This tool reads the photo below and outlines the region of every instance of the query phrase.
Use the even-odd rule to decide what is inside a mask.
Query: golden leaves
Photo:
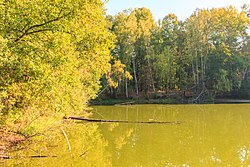
[[[115,88],[117,88],[119,83],[124,77],[129,80],[133,79],[132,78],[131,74],[127,71],[125,71],[125,67],[127,67],[123,64],[122,64],[120,60],[115,60],[114,63],[111,68],[111,74],[110,72],[108,76],[107,74],[108,84],[109,86]]]

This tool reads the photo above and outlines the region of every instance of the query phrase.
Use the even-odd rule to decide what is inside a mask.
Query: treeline
[[[116,36],[116,46],[112,53],[114,58],[113,63],[113,71],[103,81],[104,86],[109,84],[109,88],[106,92],[106,96],[110,97],[142,97],[151,97],[153,91],[154,96],[162,92],[166,95],[177,94],[184,96],[190,96],[196,101],[206,97],[227,96],[242,97],[249,97],[250,93],[250,39],[249,33],[250,13],[249,6],[243,5],[241,12],[232,6],[222,8],[204,9],[197,9],[189,18],[184,21],[180,21],[175,14],[169,14],[157,22],[155,22],[149,9],[145,8],[141,8],[124,11],[113,17],[108,15],[107,19],[111,21],[110,29]]]
[[[55,1],[47,0],[10,0],[6,1],[0,0],[0,131],[7,128],[13,131],[21,131],[26,128],[32,126],[38,127],[41,125],[30,125],[41,116],[47,116],[51,117],[60,114],[71,114],[75,113],[82,114],[86,107],[88,100],[95,97],[100,87],[100,79],[110,68],[110,61],[111,57],[110,50],[114,45],[114,36],[108,29],[108,23],[105,18],[104,5],[101,0],[93,0],[89,1],[79,0],[59,0]],[[43,122],[49,122],[47,118]]]

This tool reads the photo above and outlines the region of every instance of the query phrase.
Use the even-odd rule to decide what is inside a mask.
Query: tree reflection
[[[12,158],[3,163],[7,166],[111,166],[111,159],[110,155],[106,150],[108,143],[103,137],[98,128],[98,124],[89,124],[76,124],[63,127],[68,139],[71,146],[71,150],[68,149],[68,145],[66,140],[60,129],[54,128],[46,132],[47,133],[41,136],[38,136],[18,147],[13,151],[9,154]],[[39,158],[40,155],[44,158]],[[34,158],[35,155],[38,158]]]
[[[250,144],[249,140],[250,136],[250,124],[248,120],[250,116],[249,109],[249,105],[180,105],[176,106],[146,105],[134,106],[133,108],[103,107],[99,110],[105,118],[119,120],[148,120],[152,118],[167,121],[181,121],[181,125],[158,125],[136,124],[100,124],[99,127],[103,136],[108,142],[107,150],[111,154],[113,166],[210,166],[245,166],[250,165],[249,155],[250,151]]]

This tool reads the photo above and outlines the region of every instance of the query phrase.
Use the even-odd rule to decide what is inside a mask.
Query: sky
[[[225,7],[231,5],[235,6],[236,8],[240,10],[240,7],[244,4],[250,4],[250,0],[109,0],[109,2],[104,6],[107,10],[107,14],[114,15],[115,15],[122,11],[126,9],[133,8],[147,7],[152,13],[154,17],[155,20],[163,19],[166,15],[170,13],[174,13],[178,18],[180,20],[184,20],[190,16],[197,8],[201,9],[204,8],[208,8],[210,9],[214,7]]]

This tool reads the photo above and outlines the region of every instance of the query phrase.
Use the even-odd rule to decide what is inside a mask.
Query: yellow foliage
[[[132,80],[133,78],[131,74],[127,71],[125,72],[125,76],[128,80]]]
[[[20,115],[29,112],[34,115],[39,115],[41,113],[46,115],[58,113],[70,114],[83,112],[86,106],[88,100],[95,97],[100,87],[100,78],[109,70],[111,57],[110,51],[113,47],[114,35],[107,28],[108,23],[104,15],[103,1],[97,0],[89,2],[78,0],[59,0],[53,1],[31,0],[13,0],[11,1],[5,1],[4,5],[0,4],[0,19],[0,31],[0,117],[0,124],[6,124],[5,117],[9,118],[8,122],[15,122],[15,119],[20,119]],[[110,81],[113,86],[117,86],[117,84]]]
[[[126,79],[131,80],[132,78],[132,77],[128,71],[125,71],[126,66],[119,60],[115,60],[113,65],[112,65],[110,73],[109,73],[106,75],[108,83],[109,86],[115,88],[117,88],[119,84],[119,80],[120,81],[124,78],[128,78]]]

